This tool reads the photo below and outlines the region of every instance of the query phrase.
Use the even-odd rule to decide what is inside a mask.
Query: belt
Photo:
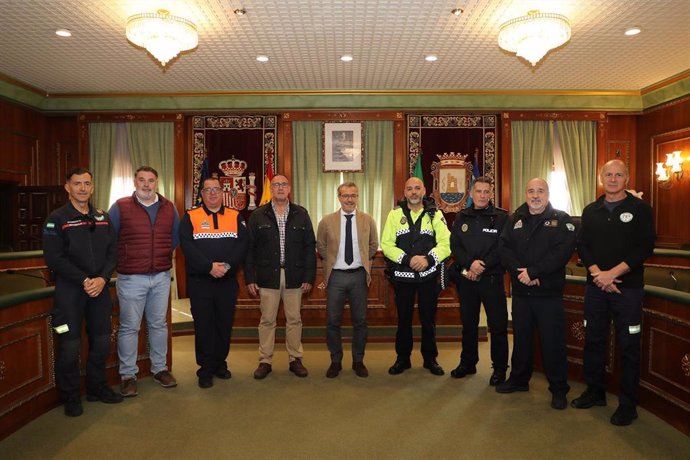
[[[363,266],[359,266],[361,267],[350,269],[333,269],[333,270],[345,273],[355,273],[361,270],[365,270]]]

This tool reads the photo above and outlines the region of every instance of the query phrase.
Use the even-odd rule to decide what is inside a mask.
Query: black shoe
[[[579,397],[572,400],[570,405],[575,408],[582,409],[586,409],[590,408],[594,406],[606,406],[607,404],[606,397],[604,393],[588,388]]]
[[[496,386],[506,381],[506,371],[504,370],[494,370],[490,378],[489,383],[490,386]]]
[[[87,391],[86,399],[91,402],[98,401],[109,404],[120,403],[124,399],[122,395],[113,391],[108,385],[104,385],[99,388],[94,390]]]
[[[426,359],[428,360],[424,360],[423,367],[423,368],[428,369],[431,373],[431,374],[439,376],[444,375],[444,371],[442,367],[437,363],[436,359]]]
[[[221,369],[223,370],[219,370],[214,373],[214,376],[220,379],[226,380],[231,379],[232,375],[229,369]]]
[[[618,407],[610,419],[610,423],[617,426],[627,426],[631,424],[633,420],[637,419],[638,415],[634,406],[620,405]]]
[[[509,379],[495,387],[497,393],[511,393],[519,391],[529,391],[529,384],[520,384],[510,378]]]
[[[565,410],[567,407],[568,402],[565,394],[554,394],[552,397],[551,406],[553,409],[560,410]]]
[[[401,360],[399,359],[389,368],[388,373],[392,375],[397,375],[403,373],[406,369],[410,369],[411,367],[411,362],[408,360]]]
[[[473,366],[471,367],[466,366],[461,363],[454,369],[450,372],[451,377],[459,379],[472,374],[476,374],[476,367]]]
[[[83,415],[83,409],[80,397],[77,395],[71,396],[66,399],[64,403],[64,412],[66,416],[71,417],[77,417]]]
[[[198,386],[203,389],[207,389],[212,387],[213,385],[213,377],[208,376],[210,377],[199,377],[198,380]]]

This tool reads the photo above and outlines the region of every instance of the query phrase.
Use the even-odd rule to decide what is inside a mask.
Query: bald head
[[[528,206],[530,214],[541,214],[547,206],[549,202],[549,187],[547,182],[541,178],[533,178],[528,181],[525,191],[526,193],[526,202]]]
[[[423,198],[426,192],[423,182],[419,178],[415,177],[411,177],[406,181],[405,185],[404,194],[408,204],[408,207],[413,210],[419,210],[423,205]]]
[[[601,170],[599,177],[600,182],[604,189],[607,201],[616,201],[625,198],[625,188],[627,187],[629,180],[629,171],[627,165],[622,161],[618,159],[614,159],[605,163]]]

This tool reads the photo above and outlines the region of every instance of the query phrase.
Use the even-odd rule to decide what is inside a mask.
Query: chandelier
[[[534,66],[551,50],[561,46],[571,39],[571,29],[568,19],[560,14],[548,13],[541,13],[535,10],[530,12],[526,15],[508,21],[501,25],[498,38],[498,43],[501,48],[527,60]]]
[[[181,52],[193,49],[198,45],[198,36],[196,26],[190,21],[181,17],[170,15],[167,10],[159,10],[155,13],[143,13],[131,16],[127,19],[126,36],[129,41],[138,46],[144,48],[158,60],[164,66]]]

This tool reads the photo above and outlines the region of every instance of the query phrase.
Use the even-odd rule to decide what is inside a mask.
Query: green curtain
[[[535,177],[547,179],[553,163],[553,134],[549,121],[512,121],[511,126],[512,147],[511,156],[511,194],[510,203],[512,212],[525,201],[525,188],[527,181]]]
[[[89,160],[90,168],[94,175],[94,184],[95,188],[92,200],[93,205],[104,210],[108,209],[108,203],[110,195],[112,163],[116,148],[116,135],[117,123],[89,123]]]
[[[364,121],[364,172],[323,172],[322,121],[298,121],[293,122],[292,195],[294,202],[305,207],[309,211],[315,230],[320,220],[326,215],[338,209],[340,205],[337,199],[337,186],[344,182],[351,181],[358,185],[359,193],[359,209],[370,214],[376,220],[379,232],[388,213],[393,206],[393,143],[394,125],[392,121]]]
[[[147,165],[157,170],[159,175],[158,184],[158,193],[170,199],[174,199],[174,124],[170,122],[135,122],[127,123],[128,143],[132,167],[135,172],[139,166]]]
[[[556,125],[562,152],[566,174],[568,178],[568,187],[572,205],[572,215],[580,216],[584,207],[596,198],[596,122],[590,121],[558,121]]]

